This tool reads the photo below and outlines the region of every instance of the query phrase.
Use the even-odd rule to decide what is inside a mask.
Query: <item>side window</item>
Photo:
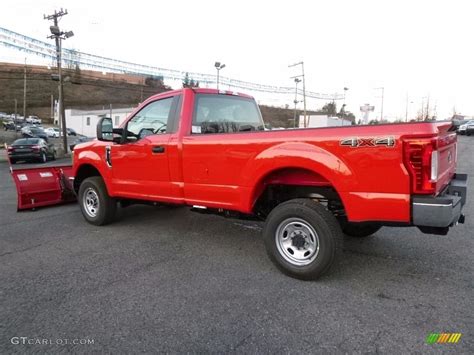
[[[171,111],[172,104],[174,98],[172,97],[152,102],[147,105],[128,121],[127,126],[127,130],[140,139],[153,134],[162,134],[167,132],[167,126]]]
[[[192,126],[192,134],[217,133],[229,133],[250,131],[263,130],[264,128],[260,112],[254,100],[247,98],[237,96],[221,95],[199,94],[197,96],[195,109]]]

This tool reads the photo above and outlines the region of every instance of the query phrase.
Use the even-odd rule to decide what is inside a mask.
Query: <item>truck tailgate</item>
[[[441,192],[449,183],[455,174],[457,155],[457,136],[455,132],[450,132],[449,129],[451,125],[449,124],[438,124],[438,129],[439,133],[437,145],[438,155],[438,168],[437,193]]]

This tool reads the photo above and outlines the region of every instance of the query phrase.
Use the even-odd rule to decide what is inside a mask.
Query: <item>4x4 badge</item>
[[[373,147],[380,146],[395,147],[395,141],[394,137],[390,136],[391,137],[375,138],[362,138],[354,137],[341,140],[340,143],[341,146],[349,146],[353,148],[362,147]]]

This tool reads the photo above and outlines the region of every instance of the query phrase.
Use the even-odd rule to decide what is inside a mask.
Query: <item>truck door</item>
[[[170,178],[168,162],[168,143],[173,130],[179,96],[173,96],[150,102],[128,120],[124,127],[127,131],[127,141],[122,144],[114,144],[110,146],[110,168],[112,172],[112,188],[115,195],[131,198],[150,200],[167,200],[170,196]]]
[[[264,130],[263,122],[257,105],[253,99],[235,95],[213,94],[199,93],[195,95],[194,112],[192,119],[190,134],[183,137],[183,164],[184,192],[187,202],[192,204],[219,207],[234,208],[239,205],[243,194],[246,187],[241,186],[242,178],[242,173],[250,160],[258,153],[259,149],[263,149],[263,145],[255,132]]]

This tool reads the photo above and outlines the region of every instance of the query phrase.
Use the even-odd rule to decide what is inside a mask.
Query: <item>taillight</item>
[[[438,177],[438,160],[437,139],[426,138],[424,139],[410,139],[404,140],[404,163],[411,177],[411,191],[415,194],[434,194],[436,191],[436,185]]]
[[[435,183],[437,182],[438,174],[438,165],[439,159],[438,151],[434,150],[431,154],[431,170],[430,181]]]

